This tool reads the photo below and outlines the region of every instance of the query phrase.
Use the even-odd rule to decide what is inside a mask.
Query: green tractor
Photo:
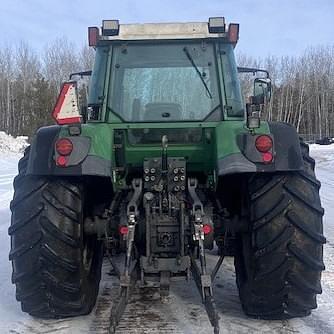
[[[57,125],[40,128],[19,164],[19,174],[14,181],[15,194],[11,204],[12,220],[9,232],[11,239],[12,282],[16,284],[16,299],[21,302],[23,311],[40,318],[58,318],[88,314],[94,306],[98,295],[103,257],[108,256],[120,281],[120,295],[112,309],[110,332],[115,330],[134,286],[159,285],[161,296],[168,296],[169,286],[175,277],[194,278],[215,333],[219,332],[219,319],[214,299],[213,282],[225,256],[234,256],[237,284],[243,309],[247,315],[268,319],[283,319],[308,315],[316,306],[316,295],[321,293],[321,273],[324,269],[322,218],[323,214],[319,194],[320,184],[314,173],[314,161],[309,155],[309,148],[298,136],[294,127],[285,123],[263,121],[260,116],[270,97],[271,89],[269,74],[265,70],[237,67],[234,54],[239,34],[239,24],[226,25],[223,17],[215,17],[204,23],[120,24],[115,20],[104,20],[101,28],[89,27],[89,45],[97,50],[93,72],[82,72],[81,75],[91,74],[87,107],[78,108],[77,82],[71,81],[64,83],[53,113]],[[256,73],[254,92],[246,105],[243,101],[237,72]],[[218,249],[217,264],[210,272],[206,264],[206,250]]]

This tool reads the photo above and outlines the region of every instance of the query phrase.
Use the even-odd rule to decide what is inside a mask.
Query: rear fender
[[[261,154],[255,149],[255,140],[256,136],[247,132],[238,134],[236,138],[237,144],[240,152],[230,154],[218,160],[218,175],[222,176],[230,174],[245,173],[267,172],[286,171],[297,171],[303,169],[303,162],[299,138],[295,128],[290,124],[282,122],[268,122],[269,135],[273,138],[273,149],[274,159],[272,163],[266,164],[261,161]]]
[[[71,175],[75,176],[86,175],[91,175],[107,177],[111,177],[111,162],[98,156],[89,154],[91,146],[91,138],[87,136],[65,136],[64,134],[69,132],[64,131],[64,127],[54,125],[56,126],[51,126],[40,128],[35,135],[31,146],[27,170],[27,175]],[[59,137],[64,138],[69,138],[73,144],[73,150],[68,159],[68,163],[66,168],[57,166],[55,162],[58,155],[55,151],[55,142]]]

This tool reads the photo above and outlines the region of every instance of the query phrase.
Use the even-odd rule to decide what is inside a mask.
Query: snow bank
[[[311,144],[309,145],[312,152],[313,151],[329,151],[333,150],[334,152],[334,142],[333,144],[327,145]]]
[[[0,153],[19,153],[23,152],[24,148],[28,145],[27,141],[28,137],[24,136],[19,136],[15,138],[10,135],[9,135],[2,131],[0,131]]]
[[[311,144],[310,147],[310,154],[316,161],[316,175],[320,170],[332,173],[334,166],[334,144],[329,145],[325,145]],[[328,175],[323,178],[328,179]]]

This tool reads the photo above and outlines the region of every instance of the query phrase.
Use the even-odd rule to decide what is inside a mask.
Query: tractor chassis
[[[134,179],[132,182],[133,194],[127,206],[127,232],[124,236],[125,244],[125,257],[124,264],[121,266],[114,261],[109,251],[113,244],[113,238],[109,236],[108,222],[112,216],[115,209],[119,205],[120,197],[116,194],[110,208],[106,213],[103,220],[102,218],[94,220],[95,231],[94,232],[92,221],[88,219],[85,224],[85,231],[89,233],[98,233],[100,238],[104,240],[107,251],[107,255],[113,268],[113,274],[118,277],[120,284],[120,292],[111,309],[109,333],[115,333],[117,327],[122,317],[132,293],[137,283],[140,288],[153,287],[146,284],[145,273],[153,268],[158,269],[160,273],[159,284],[161,298],[168,296],[172,273],[170,270],[162,270],[165,268],[169,268],[175,259],[169,258],[161,258],[152,260],[151,256],[141,256],[139,261],[133,256],[136,251],[135,240],[135,234],[138,223],[139,210],[138,209],[139,203],[143,189],[143,183],[141,179]],[[214,329],[214,334],[219,334],[219,317],[214,298],[212,285],[217,273],[223,262],[224,255],[221,255],[212,272],[210,274],[207,268],[204,242],[203,221],[205,215],[202,204],[195,191],[198,184],[196,179],[188,178],[188,191],[193,203],[192,210],[191,228],[193,241],[196,243],[196,247],[189,255],[185,255],[183,250],[177,260],[177,264],[178,270],[186,272],[186,279],[189,279],[191,273],[201,297],[210,322]],[[181,230],[183,231],[184,220],[180,219]],[[181,210],[180,214],[182,218],[184,208],[181,204]],[[146,200],[146,206],[151,205]],[[147,240],[151,239],[146,235]]]

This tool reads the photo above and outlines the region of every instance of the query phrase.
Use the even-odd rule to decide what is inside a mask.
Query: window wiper
[[[184,47],[183,50],[191,64],[192,64],[193,68],[195,69],[201,80],[211,100],[213,97],[201,73],[195,63],[187,47]]]
[[[221,104],[219,104],[215,106],[209,113],[210,114],[208,114],[200,121],[205,121],[211,117],[220,107],[221,109]]]
[[[123,122],[126,122],[126,120],[118,113],[112,108],[111,107],[107,105],[107,109],[108,115],[109,118],[109,113],[111,113],[118,118]]]

